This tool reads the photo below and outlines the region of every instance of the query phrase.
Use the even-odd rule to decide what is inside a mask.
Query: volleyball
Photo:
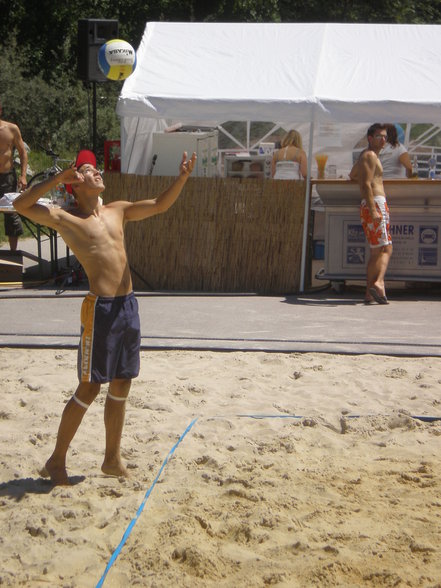
[[[98,55],[98,64],[101,70],[106,77],[111,80],[123,80],[132,74],[136,66],[136,53],[133,47],[126,41],[119,39],[114,39],[106,42],[100,47]]]

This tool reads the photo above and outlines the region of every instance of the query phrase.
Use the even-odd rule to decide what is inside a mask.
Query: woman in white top
[[[290,130],[284,137],[281,143],[281,148],[275,151],[272,160],[272,177],[275,179],[301,179],[306,177],[307,173],[307,158],[302,146],[302,140],[300,134],[295,130]]]
[[[398,141],[398,136],[396,127],[392,124],[386,124],[387,136],[387,142],[382,150],[380,151],[379,156],[383,169],[383,178],[403,178],[412,176],[412,166],[410,158],[406,148]]]

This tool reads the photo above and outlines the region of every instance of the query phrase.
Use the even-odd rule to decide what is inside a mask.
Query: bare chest
[[[13,135],[10,129],[7,125],[0,125],[0,155],[8,155],[12,152],[14,139]]]
[[[103,214],[98,216],[93,216],[86,218],[72,216],[71,218],[67,218],[60,227],[60,232],[67,244],[71,247],[74,252],[81,253],[100,253],[108,254],[123,247],[124,239],[123,225],[120,219],[112,215]]]
[[[13,141],[13,134],[8,124],[0,123],[0,141],[3,143],[7,144],[12,145]]]

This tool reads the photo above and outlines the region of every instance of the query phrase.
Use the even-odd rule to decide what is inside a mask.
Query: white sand
[[[194,417],[199,418],[170,459],[105,581],[105,587],[231,587],[388,586],[440,587],[441,577],[441,421],[426,423],[408,415],[441,416],[441,359],[311,354],[224,353],[176,351],[142,352],[142,372],[131,388],[123,437],[123,456],[132,474],[130,480],[107,478],[100,474],[104,443],[103,402],[105,388],[88,412],[69,453],[68,469],[74,486],[53,488],[37,474],[53,448],[61,411],[76,388],[75,351],[0,349],[0,366],[3,385],[0,399],[1,435],[1,586],[94,587],[97,583],[168,453]],[[298,414],[304,418],[254,418],[237,416],[245,414],[284,417]]]

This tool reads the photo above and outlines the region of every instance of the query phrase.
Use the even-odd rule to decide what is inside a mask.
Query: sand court
[[[0,402],[2,451],[0,487],[3,564],[0,579],[4,586],[66,586],[85,587],[97,585],[144,499],[146,503],[103,582],[103,586],[366,586],[438,586],[441,575],[440,418],[441,358],[405,358],[369,355],[345,356],[335,354],[189,351],[142,351],[141,374],[133,384],[127,404],[127,416],[122,442],[122,455],[131,475],[130,479],[105,478],[100,471],[104,442],[103,408],[105,388],[88,411],[69,452],[67,466],[72,486],[54,488],[37,473],[52,449],[62,409],[76,387],[74,350],[0,349],[3,391]],[[149,495],[145,498],[169,453],[193,420],[197,419],[166,464]],[[434,417],[423,421],[413,416]]]

